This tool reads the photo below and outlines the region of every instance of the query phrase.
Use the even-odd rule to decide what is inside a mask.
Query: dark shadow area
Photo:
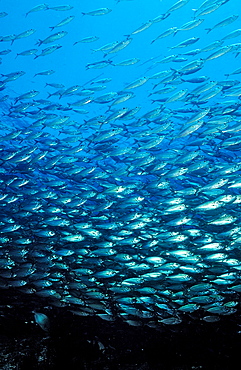
[[[130,370],[134,369],[143,370],[172,370],[201,369],[224,370],[237,369],[240,357],[240,309],[235,314],[221,317],[220,322],[210,323],[205,322],[196,315],[186,315],[181,324],[171,326],[161,324],[157,329],[148,327],[144,324],[138,327],[131,326],[119,320],[110,323],[94,316],[83,317],[75,315],[66,308],[60,308],[48,306],[45,300],[22,295],[14,291],[2,290],[1,295],[0,369],[5,370],[15,369],[20,370],[46,370],[64,369],[77,370]],[[46,332],[34,321],[33,310],[46,314],[50,322],[50,331]]]

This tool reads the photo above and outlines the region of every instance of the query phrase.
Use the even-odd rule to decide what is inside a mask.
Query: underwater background
[[[236,369],[240,345],[241,205],[240,157],[241,139],[241,58],[240,0],[161,0],[50,1],[40,4],[35,1],[0,1],[0,290],[1,331],[0,336],[0,369],[56,369],[62,367],[73,369]]]

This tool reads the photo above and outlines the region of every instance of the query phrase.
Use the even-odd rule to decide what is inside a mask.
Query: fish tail
[[[198,9],[192,9],[194,13],[193,17],[195,18],[196,16],[196,11],[197,13]]]
[[[207,35],[210,31],[211,32],[212,29],[210,28],[204,29],[207,31]]]
[[[178,73],[178,70],[174,69],[175,68],[171,68],[169,69],[176,73]]]

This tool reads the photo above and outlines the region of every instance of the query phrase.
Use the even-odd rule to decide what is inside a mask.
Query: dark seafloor
[[[47,302],[41,299],[33,300],[14,291],[8,291],[1,301],[2,312],[0,341],[1,345],[0,366],[2,370],[16,369],[21,370],[69,369],[78,370],[184,370],[198,369],[223,370],[239,369],[240,357],[240,338],[241,334],[240,311],[231,316],[226,316],[221,321],[214,323],[209,323],[200,320],[197,314],[187,318],[178,326],[162,326],[157,330],[145,326],[133,327],[120,321],[110,323],[95,317],[80,317],[61,309],[49,307]],[[50,322],[49,333],[44,331],[33,321],[32,309],[37,308],[48,315]]]

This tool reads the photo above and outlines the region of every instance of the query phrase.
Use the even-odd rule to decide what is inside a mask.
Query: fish
[[[132,38],[127,38],[127,39],[117,43],[118,44],[114,44],[114,46],[109,49],[108,49],[104,51],[108,51],[104,54],[104,57],[108,55],[109,54],[116,53],[125,48],[132,42]]]
[[[194,70],[196,73],[196,70],[199,70],[199,66],[201,68],[204,64],[204,60],[200,58],[200,59],[195,60],[186,64],[176,71],[178,73],[182,75],[183,73],[184,75],[186,71],[187,72]]]
[[[168,14],[174,11],[179,9],[185,5],[190,1],[188,0],[178,0],[175,4],[170,7],[166,12],[166,14]]]
[[[160,39],[161,39],[177,32],[178,28],[176,27],[172,27],[168,29],[161,34],[155,39],[150,42],[153,43],[157,40]]]
[[[1,36],[0,38],[0,42],[7,42],[11,41],[11,44],[14,39],[15,39],[16,35],[17,34],[9,34],[11,35]]]
[[[40,57],[40,56],[44,56],[48,55],[61,48],[62,46],[60,44],[57,44],[53,45],[42,50],[41,53],[42,54],[36,55],[35,55],[34,59],[36,59]]]
[[[138,58],[132,58],[130,59],[124,60],[120,62],[116,63],[113,64],[116,66],[126,66],[133,65],[139,62],[141,60]]]
[[[194,10],[197,16],[201,16],[213,13],[215,11],[221,7],[225,2],[226,1],[219,1],[221,2],[214,0],[216,1],[211,1],[209,4],[209,6],[205,6],[202,4],[199,9],[196,9]]]
[[[196,325],[217,325],[229,315],[235,317],[239,309],[241,257],[240,197],[241,103],[239,56],[241,49],[240,43],[231,44],[229,40],[240,37],[240,28],[214,38],[215,30],[238,21],[238,14],[230,15],[228,0],[205,0],[195,9],[189,0],[178,0],[150,18],[144,18],[130,30],[124,20],[129,17],[138,20],[138,2],[124,2],[112,8],[100,8],[87,12],[80,1],[69,5],[54,5],[40,4],[27,11],[22,3],[16,8],[19,29],[25,32],[0,35],[0,45],[12,44],[10,48],[3,46],[1,52],[0,98],[1,116],[0,152],[0,285],[8,295],[20,293],[24,301],[13,299],[13,305],[28,305],[43,300],[46,308],[32,311],[34,323],[48,334],[51,328],[52,306],[64,312],[105,321],[161,331],[167,326],[183,329],[186,322]],[[2,22],[10,20],[10,10],[2,9]],[[223,19],[219,9],[226,4],[227,18]],[[96,30],[96,34],[81,32],[85,27]],[[72,15],[62,19],[61,14],[65,11]],[[197,50],[190,47],[197,42],[201,45]],[[82,49],[80,53],[74,45],[82,43]],[[96,49],[91,49],[91,42],[96,42]],[[36,45],[32,35],[40,38]],[[100,58],[96,57],[98,51],[103,53]],[[173,36],[179,39],[174,45]],[[51,54],[50,58],[39,58]]]
[[[26,50],[22,52],[16,54],[16,59],[19,55],[22,56],[27,56],[36,54],[38,51],[38,49],[28,49],[30,50]]]
[[[195,20],[195,19],[186,23],[176,30],[175,29],[174,35],[178,34],[177,33],[177,32],[182,31],[189,30],[199,26],[204,20],[205,19],[199,19]]]
[[[238,30],[235,30],[231,32],[225,36],[221,39],[222,41],[233,38],[238,37],[241,35],[241,29],[236,29]]]
[[[114,42],[106,44],[107,45],[104,45],[101,47],[97,49],[92,49],[93,52],[101,51],[105,52],[103,51],[109,50],[115,47],[118,43],[118,41],[114,41]]]
[[[166,103],[174,102],[175,101],[179,100],[187,94],[188,90],[186,89],[182,89],[175,93],[167,99]]]
[[[66,18],[59,22],[54,26],[50,26],[49,28],[51,29],[52,32],[55,28],[64,26],[67,24],[68,24],[74,20],[75,16],[70,16]]]
[[[6,74],[0,74],[5,77],[6,77],[4,81],[8,82],[13,81],[14,81],[20,77],[24,75],[25,75],[26,72],[24,71],[16,71],[18,72],[13,72]]]
[[[34,29],[30,29],[28,30],[23,32],[17,35],[14,35],[16,36],[12,39],[11,43],[12,45],[14,41],[18,39],[22,39],[23,38],[28,37],[35,33],[37,31]]]
[[[34,313],[34,317],[35,321],[43,330],[48,332],[50,327],[49,317],[48,319],[47,315],[43,314],[44,313],[32,312]]]
[[[188,79],[182,79],[183,82],[196,83],[202,83],[208,80],[210,78],[207,76],[199,76],[201,77],[196,77]]]
[[[0,12],[0,18],[3,18],[7,16],[9,14],[6,12]]]
[[[46,3],[42,3],[44,4],[37,5],[28,11],[25,15],[26,18],[28,14],[41,11],[43,10],[47,10],[48,9],[48,5]]]
[[[58,6],[51,6],[53,7],[48,6],[47,8],[48,10],[63,11],[68,11],[73,9],[74,7],[71,5],[60,5]]]
[[[113,10],[109,8],[100,8],[95,10],[87,12],[82,12],[83,15],[96,16],[98,16],[105,15],[111,12]]]
[[[19,101],[20,100],[29,99],[33,98],[40,93],[39,92],[39,91],[32,90],[26,93],[22,94],[16,98],[15,99],[15,103]]]
[[[61,31],[49,36],[43,40],[39,40],[37,44],[38,46],[42,46],[40,45],[50,43],[57,41],[55,40],[58,40],[67,35],[67,31]]]
[[[98,40],[100,38],[97,36],[90,36],[86,37],[80,40],[75,42],[73,45],[77,45],[75,44],[82,42],[80,43],[85,43],[94,42]]]
[[[153,22],[154,21],[150,20],[148,21],[139,27],[135,30],[133,31],[128,35],[125,36],[128,38],[132,35],[138,34],[139,33],[149,28],[153,23]]]
[[[47,71],[37,72],[34,76],[34,77],[38,75],[51,75],[56,72],[53,70],[45,70]]]
[[[181,42],[178,44],[174,46],[170,47],[169,48],[169,49],[180,48],[186,47],[193,44],[194,43],[195,43],[200,39],[197,37],[193,37],[191,38]]]
[[[10,53],[12,51],[9,49],[4,49],[6,50],[2,50],[0,53],[0,55],[6,55]]]
[[[126,89],[131,89],[141,86],[147,82],[148,80],[148,78],[144,77],[142,77],[128,84],[125,88]]]
[[[110,105],[110,107],[111,107],[118,104],[122,103],[134,97],[134,94],[132,93],[127,93],[122,95],[121,95],[113,101]]]
[[[113,64],[112,60],[100,60],[102,61],[97,61],[92,63],[88,63],[86,66],[86,69],[90,69],[94,68],[95,69],[99,69],[104,68],[108,66],[113,65]]]
[[[207,61],[212,60],[224,55],[230,51],[234,50],[232,49],[234,48],[230,45],[228,46],[226,46],[222,47],[215,52],[211,54],[206,58],[205,57],[205,61]]]
[[[208,28],[205,30],[209,31],[207,33],[211,32],[213,29],[223,27],[228,25],[232,23],[238,19],[239,15],[234,15],[230,16],[226,18],[220,22],[219,22],[216,24],[211,28]]]

